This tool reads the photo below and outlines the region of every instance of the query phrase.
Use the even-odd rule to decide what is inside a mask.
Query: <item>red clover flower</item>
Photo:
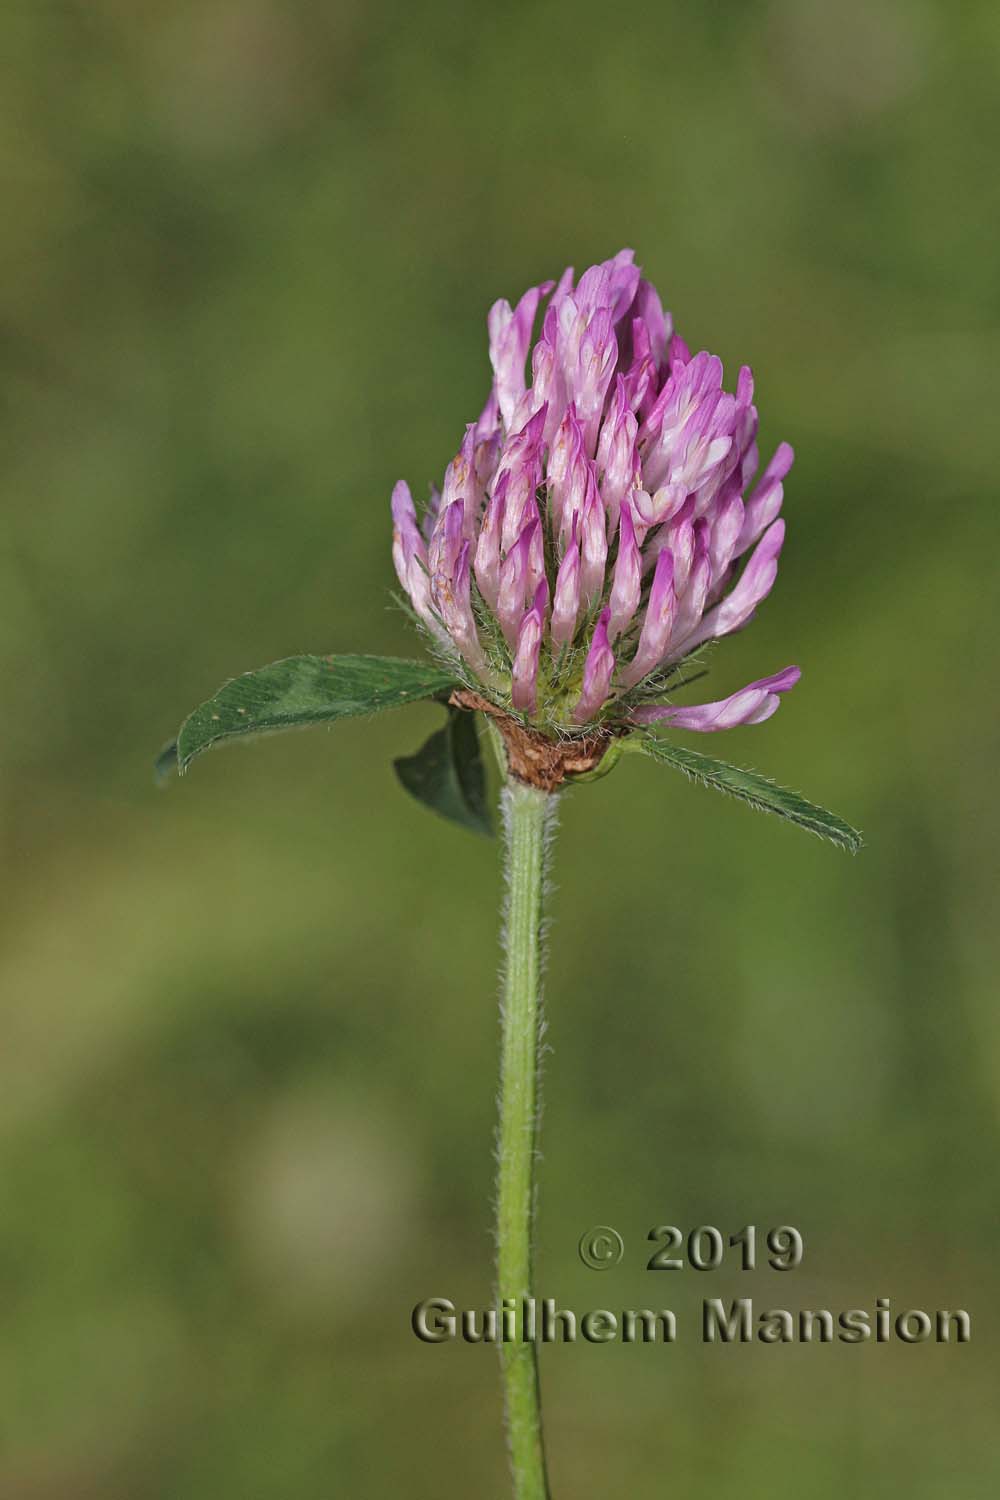
[[[574,280],[572,271],[525,292],[515,308],[500,299],[487,317],[494,382],[481,416],[471,425],[419,524],[410,490],[402,480],[393,490],[394,560],[400,583],[440,658],[492,707],[547,735],[584,734],[604,725],[619,732],[656,722],[702,733],[765,721],[800,676],[791,665],[718,701],[680,707],[666,700],[695,651],[747,625],[774,584],[785,529],[779,513],[793,452],[782,442],[758,479],[757,415],[750,367],[741,367],[734,394],[724,391],[722,362],[704,350],[692,356],[653,288],[625,250]],[[531,337],[543,302],[540,334]]]

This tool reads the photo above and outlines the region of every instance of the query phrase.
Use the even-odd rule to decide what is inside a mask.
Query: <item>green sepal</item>
[[[692,780],[738,798],[759,810],[776,814],[854,854],[864,845],[861,834],[843,819],[757,773],[722,762],[648,734],[636,734],[625,744],[685,773]]]
[[[449,707],[446,725],[431,735],[414,755],[394,759],[393,766],[401,785],[416,799],[443,817],[472,831],[491,837],[494,832],[486,797],[486,779],[474,712]]]
[[[444,693],[456,684],[452,674],[432,663],[387,657],[347,655],[343,656],[301,656],[284,659],[226,682],[211,699],[200,705],[181,725],[174,752],[178,771],[183,774],[197,756],[223,740],[331,722],[346,717],[365,715]],[[157,774],[166,775],[171,768],[170,746],[165,747],[156,760]]]

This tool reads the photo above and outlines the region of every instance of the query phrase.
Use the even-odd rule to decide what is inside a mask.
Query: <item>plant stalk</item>
[[[518,1339],[500,1345],[507,1435],[516,1500],[549,1500],[541,1419],[536,1344],[521,1340],[523,1300],[532,1296],[533,1221],[541,1020],[542,921],[547,841],[554,825],[556,797],[510,778],[502,794],[507,894],[504,940],[505,962],[502,996],[502,1035],[497,1206],[497,1294],[501,1309],[505,1298],[513,1299]]]

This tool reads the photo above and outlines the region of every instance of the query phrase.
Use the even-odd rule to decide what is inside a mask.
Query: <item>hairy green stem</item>
[[[507,884],[503,994],[500,1117],[498,1137],[497,1250],[498,1299],[513,1298],[519,1327],[523,1299],[532,1296],[532,1251],[541,1005],[542,919],[547,840],[554,822],[556,797],[510,779],[502,794]],[[500,1344],[507,1432],[516,1500],[549,1500],[542,1431],[536,1346],[519,1340]]]

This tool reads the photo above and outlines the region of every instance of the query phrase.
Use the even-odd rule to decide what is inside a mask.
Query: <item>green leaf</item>
[[[810,802],[796,792],[784,788],[757,773],[730,765],[656,737],[638,734],[634,739],[635,747],[655,759],[682,771],[692,780],[739,798],[759,810],[774,813],[855,854],[863,845],[862,835],[838,816]]]
[[[486,799],[486,781],[474,713],[449,707],[447,725],[432,735],[415,755],[396,759],[393,763],[399,781],[410,794],[440,815],[473,831],[492,837],[493,830]]]
[[[369,714],[442,693],[455,686],[453,675],[433,664],[388,657],[351,655],[343,656],[303,656],[284,659],[226,682],[211,699],[199,706],[182,725],[177,742],[177,767],[182,775],[197,755],[226,739],[330,722],[345,717]],[[167,755],[165,750],[158,759],[158,767]]]

